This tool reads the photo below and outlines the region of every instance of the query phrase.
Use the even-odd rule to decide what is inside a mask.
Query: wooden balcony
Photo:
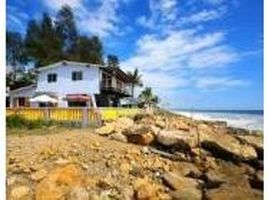
[[[130,90],[129,92],[127,89],[116,87],[111,86],[107,85],[101,85],[101,93],[106,94],[119,95],[117,96],[123,97],[127,97],[131,96]]]

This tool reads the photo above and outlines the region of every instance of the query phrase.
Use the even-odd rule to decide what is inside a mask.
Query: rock
[[[140,200],[158,200],[160,195],[159,196],[159,192],[161,192],[161,190],[159,186],[153,183],[153,182],[146,178],[139,178],[134,181],[133,185],[135,193],[134,194],[135,199]]]
[[[164,131],[160,131],[157,136],[157,142],[162,145],[169,147],[176,145],[177,148],[182,150],[185,151],[190,151],[193,146],[194,148],[197,144],[197,140],[195,135],[190,133],[191,132],[180,131],[182,130],[172,131],[168,131],[162,130]]]
[[[229,199],[246,200],[250,200],[255,199],[254,196],[254,195],[250,188],[245,187],[247,186],[242,186],[238,187],[232,184],[228,183],[223,183],[219,188],[215,189],[208,190],[206,193],[206,199],[211,200],[225,200]]]
[[[112,124],[108,124],[106,125],[101,127],[97,129],[96,130],[95,132],[100,135],[108,135],[114,132],[114,125]]]
[[[207,140],[203,140],[201,144],[202,148],[204,148],[212,153],[212,155],[218,158],[224,159],[224,160],[236,162],[236,163],[242,161],[253,160],[257,158],[257,155],[255,151],[252,147],[244,145],[241,145],[236,142],[228,141],[231,143],[227,143],[219,142],[222,140],[215,140],[211,141]]]
[[[185,131],[189,132],[190,131],[190,127],[187,123],[180,120],[176,120],[175,124],[175,128],[179,130]]]
[[[165,121],[163,121],[163,119],[159,117],[157,117],[155,121],[155,126],[160,128],[163,129],[167,126],[166,125]]]
[[[21,179],[21,178],[15,175],[12,176],[7,178],[7,186],[11,186],[20,181]]]
[[[47,171],[44,169],[42,169],[36,172],[31,175],[31,179],[35,181],[38,181],[42,179],[47,175]]]
[[[115,134],[111,134],[110,137],[111,139],[116,140],[122,142],[127,142],[127,140],[126,136],[121,133],[113,133]]]
[[[71,189],[68,195],[67,196],[67,200],[88,200],[89,198],[89,196],[86,189],[82,187],[77,186],[72,188]]]
[[[200,190],[194,189],[195,190],[187,188],[183,188],[178,191],[173,191],[169,192],[169,194],[172,198],[172,200],[202,200],[202,192]]]
[[[124,187],[123,189],[122,187],[122,191],[123,199],[126,200],[133,200],[134,192],[132,188],[130,187]]]
[[[250,145],[255,148],[256,152],[257,152],[258,158],[259,159],[263,160],[263,136],[261,135],[235,135],[235,137],[239,139],[242,142],[246,144]]]
[[[126,135],[128,142],[129,142],[142,145],[147,145],[151,144],[154,140],[157,133],[155,133],[156,130],[151,126],[145,126],[141,125],[143,126],[137,126],[127,130],[123,133]]]
[[[172,169],[172,171],[173,171],[177,174],[183,176],[191,177],[192,178],[196,178],[201,176],[202,174],[197,167],[193,164],[189,162],[177,162]]]
[[[30,188],[27,186],[20,186],[13,188],[11,191],[10,195],[10,199],[15,200],[25,200],[31,198],[29,197],[30,193]]]
[[[219,135],[218,133],[214,131],[213,127],[204,124],[200,124],[198,127],[198,132],[200,135],[201,147],[208,151],[215,157],[223,159],[229,161],[237,162],[250,160],[258,158],[255,150],[252,146],[245,144],[242,143],[233,136],[233,135],[225,133],[226,134],[220,134],[220,138],[219,140]]]
[[[61,198],[68,193],[70,187],[79,186],[83,186],[85,183],[85,179],[80,168],[74,164],[70,164],[63,167],[59,167],[53,170],[49,173],[45,179],[44,179],[37,185],[36,190],[36,200],[50,200],[59,199]]]
[[[147,146],[143,146],[145,147],[142,147],[142,151],[141,149],[142,153],[146,154],[150,154],[150,151],[148,147]]]
[[[56,163],[54,164],[61,165],[65,165],[70,163],[70,161],[66,159],[60,158],[54,162]]]
[[[197,181],[191,178],[183,177],[178,175],[173,172],[168,172],[164,174],[163,179],[164,183],[166,183],[171,189],[179,191],[183,188],[184,189],[186,188],[197,189],[199,185]]]
[[[120,171],[124,173],[124,174],[128,174],[131,169],[131,165],[129,163],[125,162],[124,162],[122,163],[121,163],[119,167]]]
[[[129,128],[134,125],[134,121],[130,118],[124,117],[122,117],[112,122],[108,123],[100,128],[96,129],[96,133],[100,135],[109,135],[113,133],[120,133],[124,130]]]
[[[254,188],[261,190],[263,190],[263,171],[261,170],[259,170],[253,175],[254,176],[249,179],[251,187]]]
[[[223,177],[220,176],[219,173],[218,173],[214,171],[210,170],[207,172],[206,173],[203,178],[205,182],[206,185],[204,186],[208,189],[212,189],[220,187],[220,185],[224,183],[225,182],[223,178]]]

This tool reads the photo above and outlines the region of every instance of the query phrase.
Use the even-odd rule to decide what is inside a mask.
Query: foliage
[[[26,34],[25,41],[25,46],[27,54],[31,61],[35,62],[35,67],[41,67],[62,60],[72,60],[80,62],[88,62],[98,64],[103,64],[103,50],[102,43],[98,37],[94,36],[90,37],[78,35],[74,17],[72,10],[69,6],[65,5],[59,11],[56,17],[55,22],[53,22],[50,16],[46,13],[43,14],[43,19],[39,22],[33,20],[29,21]]]
[[[14,81],[12,79],[11,80],[12,74],[7,74],[6,77],[6,85],[10,87],[11,90],[15,89],[29,85],[34,84],[36,79],[36,75],[32,73],[23,73],[21,78],[18,79]]]
[[[153,105],[155,106],[158,102],[159,100],[157,96],[153,94],[152,89],[153,88],[147,87],[141,92],[141,94],[139,96],[140,102],[145,105]]]
[[[103,63],[102,56],[102,44],[98,37],[94,36],[91,38],[90,38],[86,36],[79,36],[77,40],[76,50],[75,50],[72,60],[88,62],[96,64],[101,64]]]
[[[141,78],[142,77],[139,73],[138,69],[136,68],[133,73],[129,72],[128,73],[129,77],[130,76],[132,80],[132,89],[131,87],[132,91],[132,96],[134,96],[134,90],[136,86],[142,87],[143,85]]]
[[[117,68],[115,67],[119,68],[119,60],[117,56],[115,55],[108,55],[107,57],[107,61],[108,67],[114,67]]]
[[[40,120],[42,119],[36,120],[28,120],[19,115],[11,115],[6,117],[6,124],[8,128],[20,128],[35,129],[40,128],[47,127],[51,126],[55,124],[55,122],[46,120]]]
[[[52,20],[48,14],[44,13],[42,21],[38,23],[34,20],[29,21],[25,40],[25,44],[28,55],[35,64],[37,68],[38,67],[43,66],[54,62],[59,60],[61,56],[61,48],[60,39],[56,33]]]
[[[23,39],[20,33],[14,32],[10,32],[8,31],[6,35],[6,62],[13,67],[12,72],[13,70],[13,77],[11,77],[14,82],[16,79],[16,75],[18,70],[21,70],[21,66],[27,62],[27,58],[26,51],[24,45]]]
[[[55,26],[56,31],[58,36],[59,36],[61,43],[63,58],[66,59],[75,52],[76,44],[78,35],[74,17],[71,7],[67,5],[64,5],[59,11],[56,17]]]

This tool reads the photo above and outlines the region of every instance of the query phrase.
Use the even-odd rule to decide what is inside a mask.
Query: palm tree
[[[146,87],[141,93],[139,96],[139,98],[142,103],[150,106],[151,105],[155,105],[157,104],[159,100],[157,96],[152,93],[152,88],[150,87]]]
[[[128,73],[129,77],[130,76],[132,80],[132,86],[131,91],[132,89],[131,93],[132,91],[132,95],[134,98],[134,90],[136,86],[142,87],[143,85],[141,78],[142,77],[139,73],[138,69],[136,68],[133,73],[129,72]]]

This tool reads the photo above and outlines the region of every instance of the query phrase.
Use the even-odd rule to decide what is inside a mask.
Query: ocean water
[[[259,130],[263,131],[263,111],[261,110],[192,110],[194,111],[186,110],[171,110],[171,111],[188,117],[192,117],[192,118],[201,120],[218,121],[226,121],[229,127],[230,126],[239,128],[243,128],[251,130]]]

